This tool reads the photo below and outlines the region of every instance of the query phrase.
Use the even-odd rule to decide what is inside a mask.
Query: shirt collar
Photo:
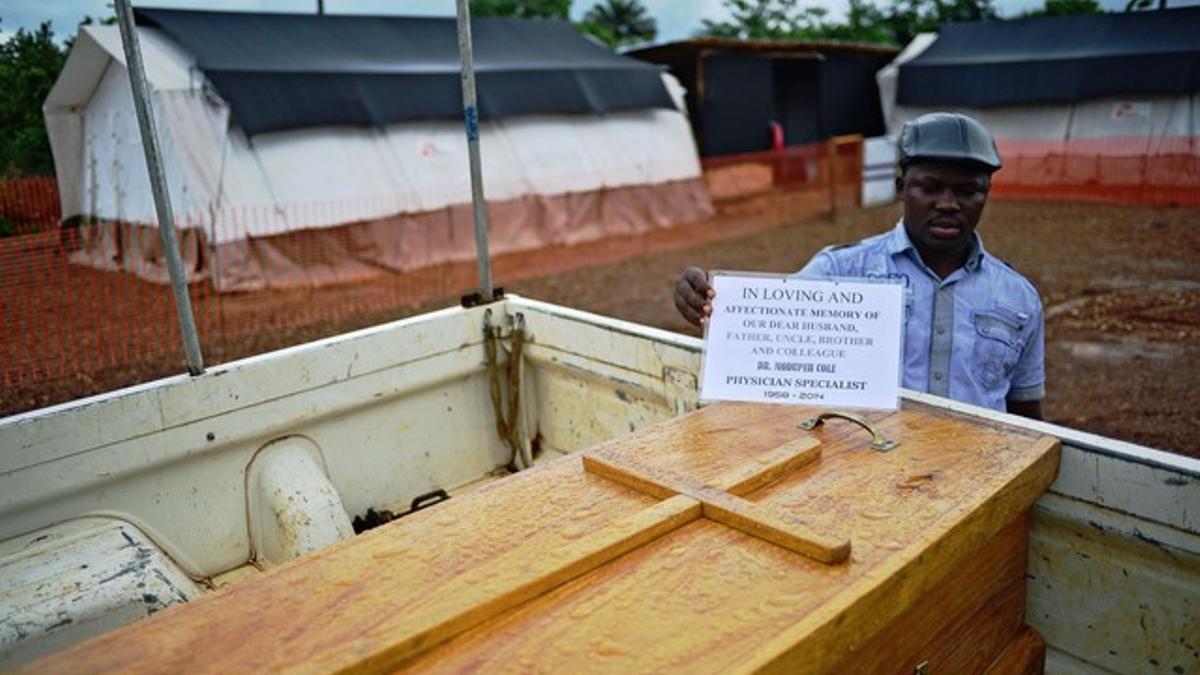
[[[900,219],[889,234],[888,243],[888,253],[892,255],[900,254],[909,251],[919,261],[920,257],[909,237],[905,228],[903,219]],[[967,273],[977,272],[981,267],[985,252],[981,238],[977,232],[972,232],[971,245],[967,260],[964,266]]]

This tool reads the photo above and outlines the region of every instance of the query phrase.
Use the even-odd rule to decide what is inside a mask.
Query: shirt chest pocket
[[[1028,316],[999,308],[989,310],[980,310],[972,312],[972,321],[975,333],[975,343],[973,347],[973,368],[982,385],[989,389],[997,388],[1009,380],[1018,361],[1024,345],[1023,335]]]

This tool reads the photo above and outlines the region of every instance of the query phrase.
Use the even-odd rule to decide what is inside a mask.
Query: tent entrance
[[[774,58],[771,65],[775,96],[775,120],[782,124],[786,146],[794,146],[816,142],[824,138],[821,122],[821,74],[819,61],[810,57],[796,58]]]

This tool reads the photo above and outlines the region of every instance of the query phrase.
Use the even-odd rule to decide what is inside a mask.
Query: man
[[[1040,299],[1034,285],[1005,263],[987,252],[975,230],[987,199],[991,174],[1002,166],[993,138],[977,121],[959,114],[931,113],[904,125],[898,144],[900,172],[895,185],[904,203],[904,218],[891,231],[851,245],[828,247],[816,255],[798,274],[808,278],[858,278],[899,281],[905,285],[905,320],[902,385],[978,405],[1040,419],[1044,385],[1044,322]],[[683,317],[697,326],[711,313],[713,292],[702,269],[689,267],[675,285],[675,304]]]

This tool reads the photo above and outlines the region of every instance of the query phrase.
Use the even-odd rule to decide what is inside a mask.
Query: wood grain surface
[[[1012,641],[987,671],[987,675],[1043,675],[1046,652],[1046,644],[1041,635],[1031,628],[1026,627],[1018,638]]]
[[[1001,650],[1018,636],[1024,627],[1025,575],[1028,546],[1029,517],[1022,516],[1002,530],[981,548],[931,574],[929,584],[932,588],[875,635],[864,642],[849,646],[841,662],[829,671],[844,673],[914,673],[918,664],[925,663],[929,673],[979,673],[987,667]]]
[[[824,563],[833,564],[844,562],[850,555],[850,541],[812,531],[794,518],[771,507],[750,502],[720,488],[696,484],[686,477],[653,468],[627,459],[608,457],[601,452],[584,453],[582,460],[585,470],[651,496],[661,498],[677,495],[690,497],[701,504],[704,517]],[[810,443],[795,455],[773,452],[764,454],[765,461],[761,467],[752,467],[726,482],[744,493],[749,492],[749,486],[766,485],[782,477],[785,473],[810,463],[819,457],[819,444]],[[790,443],[783,447],[791,450]]]
[[[817,410],[807,408],[726,403],[659,424],[591,450],[611,463],[646,467],[654,480],[683,476],[709,500],[735,499],[762,514],[785,517],[807,531],[854,541],[847,562],[829,565],[703,516],[702,500],[663,489],[652,496],[586,470],[579,456],[567,457],[465,495],[33,664],[30,672],[438,671],[443,672],[839,672],[848,659],[909,620],[912,638],[899,642],[896,659],[927,647],[931,632],[956,631],[972,644],[1013,638],[1024,586],[1005,583],[1021,566],[1013,555],[1024,539],[1022,514],[1056,476],[1057,441],[916,404],[870,417],[902,445],[888,454],[871,451],[868,437],[858,426],[832,421],[809,433],[795,426]],[[954,602],[929,602],[940,593],[954,593]],[[918,621],[920,607],[936,615]]]

